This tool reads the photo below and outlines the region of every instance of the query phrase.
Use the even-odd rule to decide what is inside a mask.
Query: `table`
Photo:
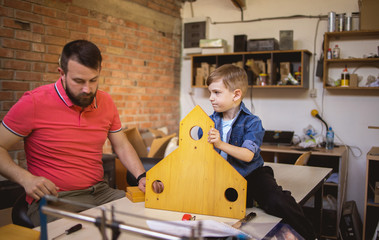
[[[339,223],[343,205],[345,201],[346,193],[345,195],[346,190],[348,157],[348,151],[346,147],[342,146],[337,146],[332,150],[328,150],[324,148],[317,147],[310,150],[304,150],[297,146],[272,145],[264,144],[261,147],[261,154],[265,162],[286,163],[293,164],[300,155],[304,153],[304,151],[311,151],[311,156],[307,165],[331,168],[333,169],[332,174],[337,176],[337,182],[325,182],[325,195],[330,195],[337,199],[336,209],[324,209],[324,217],[323,219],[324,223],[322,229],[322,235],[326,238],[331,238],[336,239],[338,235]]]
[[[315,197],[314,203],[314,207],[317,215],[318,216],[315,228],[317,229],[315,234],[319,235],[321,232],[322,213],[323,207],[322,208],[323,185],[326,179],[331,175],[332,169],[330,168],[303,166],[293,165],[287,164],[273,163],[265,162],[265,165],[273,168],[274,172],[274,177],[276,178],[278,185],[282,186],[286,190],[290,190],[292,195],[295,199],[300,205],[304,205],[305,202],[313,196]]]
[[[275,176],[279,185],[285,189],[291,191],[296,201],[300,203],[305,201],[312,195],[318,191],[322,190],[322,185],[325,179],[330,174],[331,169],[325,168],[302,166],[297,166],[285,164],[264,163],[273,168]],[[184,213],[169,211],[145,208],[143,202],[139,203],[133,203],[126,198],[124,198],[102,205],[108,208],[113,205],[117,212],[116,218],[126,224],[147,228],[146,218],[173,221],[181,220]],[[242,230],[258,238],[262,238],[282,219],[264,213],[261,209],[255,208],[248,208],[247,213],[253,211],[257,213],[257,217],[242,228]],[[102,238],[99,231],[92,223],[83,223],[83,229],[70,235],[61,237],[60,240],[67,239],[89,239],[93,240]],[[70,227],[78,223],[78,221],[65,218],[48,224],[48,233],[49,239],[60,234]],[[196,214],[196,220],[203,220],[208,219],[231,224],[236,223],[236,219],[208,216]],[[85,210],[82,214],[92,215],[94,217],[101,216],[100,208]],[[133,215],[142,216],[143,218],[118,214],[119,211],[132,213]],[[127,239],[129,233],[122,233],[118,239]],[[134,239],[150,239],[145,237],[137,235],[132,235]],[[112,236],[110,230],[107,231],[108,236]]]

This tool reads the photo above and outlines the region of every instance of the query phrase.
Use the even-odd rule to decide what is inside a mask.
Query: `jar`
[[[259,78],[258,85],[262,86],[266,86],[268,82],[267,83],[267,79],[268,75],[265,73],[261,73],[260,75],[259,73]]]

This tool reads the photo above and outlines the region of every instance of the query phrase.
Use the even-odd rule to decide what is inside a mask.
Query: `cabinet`
[[[367,153],[366,174],[365,197],[364,206],[363,231],[363,235],[362,239],[372,239],[376,228],[379,222],[379,202],[375,203],[375,191],[376,183],[379,182],[379,147],[372,147],[370,151]]]
[[[335,148],[332,150],[327,150],[323,148],[315,148],[311,150],[311,156],[307,164],[307,165],[312,166],[332,168],[333,169],[331,177],[325,182],[323,192],[324,198],[321,229],[321,236],[324,238],[333,239],[337,239],[338,233],[338,228],[343,204],[345,201],[345,196],[347,172],[347,148],[340,146]],[[294,146],[261,145],[261,154],[265,162],[273,162],[293,164],[300,155],[305,152]],[[303,206],[306,214],[312,211],[307,211],[311,203],[307,202]],[[328,203],[333,202],[333,199],[337,200],[334,206]]]
[[[324,36],[324,61],[323,66],[324,70],[323,77],[323,87],[329,90],[337,89],[342,90],[363,90],[361,89],[379,90],[379,87],[359,87],[358,82],[351,79],[348,87],[335,86],[334,82],[341,78],[341,74],[346,65],[350,74],[354,73],[362,76],[365,84],[368,75],[378,76],[379,57],[373,58],[365,57],[371,54],[378,55],[379,35],[379,30],[377,31],[356,31],[334,32],[327,32]],[[340,49],[340,59],[327,59],[327,52],[330,47],[332,51],[336,44]]]
[[[309,87],[309,64],[311,53],[306,50],[294,50],[282,51],[279,50],[275,51],[243,52],[235,53],[213,54],[191,55],[192,70],[191,75],[191,87],[206,87],[205,81],[210,72],[222,65],[231,63],[236,64],[244,68],[248,75],[249,87],[253,86],[255,88],[295,88],[304,89]],[[268,78],[267,83],[263,86],[258,84],[257,81],[258,75],[251,70],[246,64],[253,61],[255,62],[258,67],[268,74]],[[279,85],[284,81],[281,81],[286,72],[290,72],[293,77],[295,77],[295,72],[299,72],[299,84],[295,85]]]

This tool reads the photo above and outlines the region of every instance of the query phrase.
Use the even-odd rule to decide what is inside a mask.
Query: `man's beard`
[[[78,94],[80,95],[75,96],[72,94],[68,86],[66,84],[66,88],[65,91],[70,100],[76,105],[81,107],[84,108],[90,105],[93,101],[96,95],[97,89],[97,87],[94,93],[88,93],[90,94],[82,93]]]

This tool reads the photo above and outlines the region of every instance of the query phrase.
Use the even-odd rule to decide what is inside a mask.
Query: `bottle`
[[[345,23],[345,14],[343,13],[341,14],[339,14],[338,17],[338,24],[339,22],[338,27],[338,31],[340,32],[344,31]]]
[[[326,134],[326,149],[331,150],[334,148],[334,130],[333,132],[332,127],[329,127],[329,128]]]
[[[332,53],[332,51],[330,47],[327,52],[327,59],[332,59],[333,58]]]
[[[342,71],[341,76],[341,87],[349,87],[349,83],[350,75],[347,69],[347,67],[345,64],[345,69]]]
[[[334,45],[336,46],[333,48],[333,54],[332,58],[335,59],[339,59],[340,57],[340,49],[338,45]]]

